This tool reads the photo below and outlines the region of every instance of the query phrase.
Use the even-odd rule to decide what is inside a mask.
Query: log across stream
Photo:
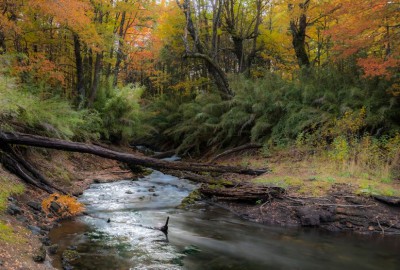
[[[87,207],[88,215],[73,221],[65,221],[61,227],[53,229],[50,233],[51,240],[60,245],[58,259],[65,249],[72,248],[81,256],[71,263],[77,269],[94,269],[98,270],[129,269],[248,269],[325,269],[395,269],[400,263],[398,252],[400,238],[385,238],[383,242],[381,237],[322,233],[317,230],[308,231],[300,229],[270,227],[246,221],[215,205],[203,203],[184,209],[177,208],[183,198],[196,188],[197,184],[155,171],[151,174],[136,181],[129,180],[111,183],[94,184],[84,192],[80,199]],[[170,216],[168,240],[162,232],[145,228],[164,224],[167,216]],[[61,267],[60,260],[54,260],[56,267]]]

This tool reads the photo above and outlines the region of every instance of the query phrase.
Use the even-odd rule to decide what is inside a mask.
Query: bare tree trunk
[[[303,11],[297,19],[292,18],[290,22],[290,27],[292,38],[292,43],[298,63],[299,67],[306,67],[310,66],[310,62],[309,57],[306,50],[306,41],[305,43],[306,35],[306,30],[308,25],[307,20],[307,11],[309,4],[310,0],[305,0],[304,3],[299,4],[300,8]],[[293,9],[291,5],[289,5],[289,10]]]
[[[118,82],[118,78],[121,64],[124,56],[123,53],[123,48],[124,42],[123,44],[124,32],[124,28],[126,15],[126,11],[123,11],[121,16],[121,20],[119,29],[118,38],[119,38],[118,43],[118,48],[116,54],[116,61],[114,69],[114,75],[113,84],[114,88],[116,86]]]
[[[0,131],[0,143],[5,144],[10,144],[32,146],[76,152],[93,154],[102,157],[119,161],[124,162],[130,165],[136,165],[153,168],[154,169],[163,169],[180,170],[196,172],[204,172],[235,173],[253,175],[259,175],[269,171],[266,169],[250,169],[241,167],[229,166],[220,166],[208,164],[179,162],[178,161],[172,162],[146,157],[137,156],[132,154],[115,151],[98,146],[82,143],[72,142],[28,134],[4,132]]]
[[[218,89],[222,96],[226,98],[230,98],[234,95],[230,87],[226,74],[218,64],[215,59],[213,59],[208,52],[205,46],[200,39],[192,19],[192,14],[190,4],[190,0],[185,0],[182,4],[177,0],[178,4],[185,14],[186,20],[186,26],[189,33],[196,47],[197,53],[192,53],[188,52],[188,47],[187,45],[186,57],[197,58],[203,59],[206,63],[206,67],[208,71],[212,77]],[[219,24],[219,18],[215,18],[215,22],[213,23]],[[213,36],[213,42],[216,42],[216,40]],[[218,16],[220,16],[220,12],[217,12]]]
[[[76,84],[76,88],[78,96],[79,106],[83,106],[84,104],[86,93],[85,94],[84,79],[84,69],[83,62],[81,54],[81,45],[79,37],[76,33],[73,34],[74,42],[74,50],[76,66],[76,77],[77,81]]]
[[[96,53],[96,57],[94,69],[93,81],[89,98],[88,103],[88,107],[92,107],[97,95],[98,90],[100,83],[101,74],[102,62],[103,54],[101,51],[100,53]]]

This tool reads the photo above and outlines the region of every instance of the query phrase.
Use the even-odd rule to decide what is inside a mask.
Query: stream
[[[85,204],[88,214],[71,221],[66,221],[49,233],[51,241],[59,245],[59,250],[53,260],[53,266],[62,270],[61,255],[65,249],[73,249],[80,254],[80,258],[71,263],[74,269],[85,270],[170,269],[286,269],[400,269],[400,237],[364,236],[349,234],[325,233],[315,229],[308,230],[265,226],[240,219],[227,210],[205,203],[201,203],[188,209],[176,208],[181,202],[197,185],[154,170],[150,175],[135,181],[127,180],[110,183],[94,184],[80,196],[80,201]],[[163,226],[168,216],[170,217],[168,237],[160,231],[148,227]]]

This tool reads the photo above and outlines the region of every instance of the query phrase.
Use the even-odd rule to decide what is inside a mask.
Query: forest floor
[[[265,184],[283,187],[286,191],[283,197],[266,202],[244,203],[219,200],[215,202],[246,219],[260,223],[287,226],[309,226],[334,231],[350,231],[364,233],[400,234],[400,202],[395,202],[392,206],[374,199],[373,194],[399,196],[400,190],[400,180],[377,179],[370,175],[357,174],[352,171],[343,172],[328,162],[315,159],[306,158],[300,153],[283,152],[271,158],[264,158],[254,152],[247,152],[224,158],[218,161],[219,164],[239,165],[256,168],[269,167],[273,171],[257,177],[230,175],[226,175],[226,179],[232,179],[249,182],[255,185]],[[0,203],[0,270],[19,269],[53,269],[50,261],[52,257],[46,256],[43,263],[35,263],[33,257],[41,256],[44,246],[47,250],[50,244],[46,233],[58,223],[48,219],[40,208],[40,202],[49,195],[30,187],[21,188],[20,180],[0,167]],[[25,157],[37,167],[49,179],[56,185],[75,195],[79,195],[94,182],[107,182],[138,177],[118,162],[97,157],[92,155],[39,149],[26,151]]]

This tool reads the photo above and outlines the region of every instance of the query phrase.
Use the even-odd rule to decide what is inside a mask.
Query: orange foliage
[[[53,193],[47,198],[42,201],[42,207],[46,214],[47,214],[51,213],[63,218],[74,216],[79,214],[83,212],[84,208],[83,204],[77,201],[75,198],[68,195],[62,195],[57,193]],[[59,208],[55,213],[54,208],[51,207],[52,203],[56,203],[59,207]]]
[[[391,69],[393,69],[399,66],[400,64],[400,59],[396,59],[392,57],[388,57],[386,60],[377,58],[369,57],[367,58],[361,58],[357,60],[358,65],[362,67],[364,70],[365,76],[368,77],[382,76],[387,79],[391,79],[392,75]]]
[[[17,75],[27,72],[31,75],[33,80],[37,82],[44,82],[49,85],[53,86],[62,85],[64,84],[64,76],[63,72],[59,69],[55,63],[47,59],[43,53],[37,53],[32,55],[28,58],[17,62],[14,67],[14,73]]]
[[[324,32],[331,37],[334,42],[333,50],[336,52],[336,58],[341,59],[362,53],[363,57],[357,60],[358,65],[364,69],[366,77],[380,76],[386,79],[390,79],[395,72],[395,68],[399,66],[400,53],[400,45],[396,36],[400,34],[398,28],[393,26],[398,23],[399,18],[399,14],[394,3],[383,0],[374,0],[376,1],[364,0],[357,1],[349,0],[335,1],[341,8],[335,11],[331,18],[332,26]],[[332,7],[333,3],[328,3],[327,9]]]

